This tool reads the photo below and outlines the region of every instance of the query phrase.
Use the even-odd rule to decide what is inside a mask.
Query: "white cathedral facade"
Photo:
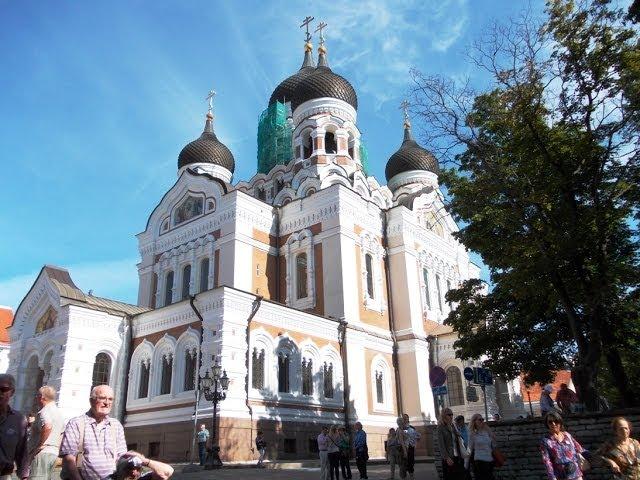
[[[14,407],[30,411],[35,391],[41,384],[52,384],[59,392],[58,403],[68,417],[86,411],[91,386],[108,382],[116,392],[115,414],[123,421],[130,447],[173,462],[189,459],[194,430],[195,388],[216,357],[231,380],[226,399],[218,405],[222,460],[249,460],[257,428],[265,432],[271,458],[301,458],[314,455],[314,441],[321,424],[361,421],[368,434],[371,456],[382,456],[387,431],[400,413],[407,413],[418,429],[436,421],[437,408],[429,382],[429,369],[437,364],[446,370],[448,394],[443,400],[457,413],[484,412],[483,399],[467,401],[462,369],[472,363],[456,359],[452,345],[456,334],[442,324],[452,306],[445,301],[445,292],[480,273],[463,246],[452,235],[458,228],[445,209],[438,185],[438,160],[414,141],[406,117],[402,145],[386,163],[387,186],[366,175],[357,118],[357,95],[349,82],[329,69],[325,47],[320,45],[317,66],[307,41],[302,69],[276,87],[269,104],[286,112],[285,135],[289,156],[285,162],[266,159],[269,169],[235,185],[231,184],[236,159],[214,134],[211,110],[201,136],[183,148],[178,158],[178,180],[160,200],[138,238],[140,258],[138,306],[82,293],[64,268],[45,266],[18,308],[10,332],[9,372],[18,378]],[[509,416],[518,405],[513,383],[498,381],[490,399],[490,410]],[[199,422],[211,423],[212,405],[202,398],[197,409]],[[431,450],[430,440],[423,436],[417,454]]]

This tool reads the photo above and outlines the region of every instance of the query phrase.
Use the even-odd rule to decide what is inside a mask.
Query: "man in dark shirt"
[[[12,409],[9,405],[11,399],[15,391],[15,380],[13,376],[9,374],[0,374],[0,480],[9,479],[14,470],[14,463],[17,468],[15,473],[18,479],[23,479],[28,477],[28,456],[26,440],[27,426],[27,421],[24,415]]]

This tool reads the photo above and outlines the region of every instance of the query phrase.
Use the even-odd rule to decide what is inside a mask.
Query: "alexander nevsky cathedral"
[[[361,422],[368,435],[370,456],[383,456],[386,433],[400,413],[407,413],[418,430],[436,421],[438,409],[445,404],[468,419],[472,413],[485,411],[483,395],[470,395],[461,371],[477,363],[456,359],[453,344],[457,337],[443,322],[453,305],[446,302],[445,293],[467,279],[479,276],[480,268],[470,262],[468,250],[451,235],[458,229],[446,210],[438,182],[438,160],[414,140],[408,115],[388,140],[399,147],[388,160],[366,150],[358,127],[356,91],[347,79],[332,71],[323,37],[315,56],[308,34],[301,68],[275,88],[259,121],[257,172],[250,180],[232,183],[236,158],[216,135],[211,106],[199,137],[182,148],[177,159],[177,181],[162,197],[137,236],[140,256],[138,306],[81,292],[66,269],[45,265],[17,310],[10,331],[9,371],[18,379],[14,407],[30,412],[36,389],[47,383],[59,390],[58,404],[68,418],[86,411],[91,385],[109,383],[117,394],[113,414],[123,422],[129,447],[170,462],[190,459],[195,423],[211,424],[213,407],[202,395],[196,402],[199,381],[217,360],[230,379],[226,399],[218,404],[220,448],[222,460],[250,460],[257,429],[264,430],[269,458],[303,458],[317,455],[315,440],[321,425]],[[488,412],[515,417],[519,412],[519,388],[515,382],[498,380],[487,390]],[[435,365],[445,369],[447,394],[434,400],[428,374]],[[386,186],[367,173],[369,161],[386,162]],[[418,456],[431,450],[431,439],[424,434],[416,448]]]

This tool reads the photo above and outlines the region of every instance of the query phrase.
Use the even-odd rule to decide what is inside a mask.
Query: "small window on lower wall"
[[[148,448],[148,452],[147,457],[152,458],[158,458],[160,454],[160,442],[150,442]]]
[[[286,438],[284,440],[283,447],[284,453],[288,453],[293,454],[297,453],[296,443],[296,439]]]
[[[309,438],[308,441],[308,452],[311,453],[318,453],[319,451],[317,440],[316,438]]]

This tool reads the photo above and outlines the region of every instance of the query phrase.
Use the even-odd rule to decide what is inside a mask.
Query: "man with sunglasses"
[[[90,410],[83,415],[71,419],[66,426],[60,448],[59,456],[62,457],[64,478],[72,480],[103,480],[110,477],[116,469],[116,464],[118,460],[127,450],[123,427],[119,421],[109,416],[113,404],[114,396],[113,390],[107,385],[98,385],[93,388],[90,395]]]
[[[27,422],[25,416],[11,408],[9,404],[12,397],[15,391],[15,378],[9,374],[0,374],[0,480],[9,480],[14,470],[14,463],[17,467],[16,474],[17,478],[21,479],[28,476],[28,455],[26,441]]]

